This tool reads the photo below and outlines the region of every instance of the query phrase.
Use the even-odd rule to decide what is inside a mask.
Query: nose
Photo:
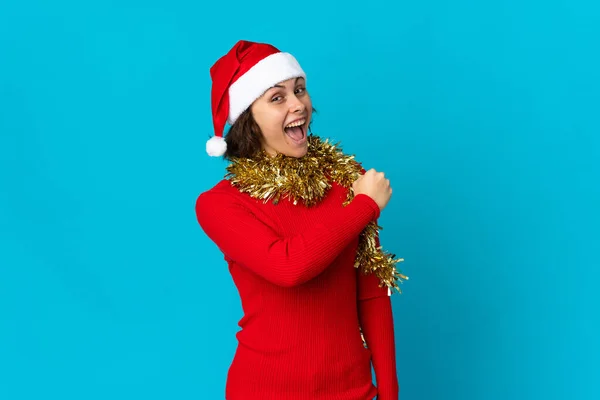
[[[296,96],[293,96],[293,98],[290,103],[290,111],[293,113],[300,113],[304,112],[305,108],[305,105]]]

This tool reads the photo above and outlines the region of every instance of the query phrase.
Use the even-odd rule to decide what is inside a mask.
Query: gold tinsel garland
[[[265,202],[272,200],[276,204],[283,198],[288,198],[296,205],[300,200],[308,207],[315,205],[323,198],[331,187],[330,181],[349,189],[344,206],[350,203],[354,195],[351,184],[362,174],[362,167],[352,156],[344,154],[338,146],[322,140],[317,136],[311,134],[308,138],[309,145],[307,154],[301,158],[289,157],[282,154],[271,156],[263,151],[253,158],[233,158],[227,168],[226,178],[241,191]],[[383,250],[377,241],[378,233],[381,228],[374,222],[370,222],[361,233],[354,266],[361,269],[364,274],[374,274],[380,279],[380,287],[387,286],[389,294],[394,289],[401,293],[398,283],[409,278],[396,270],[396,264],[405,260]]]

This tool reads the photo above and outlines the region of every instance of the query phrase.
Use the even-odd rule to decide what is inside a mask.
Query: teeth
[[[303,124],[305,123],[305,119],[303,119],[296,122],[290,124],[285,127],[288,128],[304,125]]]

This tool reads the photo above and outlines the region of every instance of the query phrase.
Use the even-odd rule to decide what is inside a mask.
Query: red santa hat
[[[215,157],[222,156],[225,152],[227,147],[223,135],[225,123],[233,124],[242,113],[258,98],[267,90],[277,84],[288,79],[306,76],[296,59],[289,53],[282,52],[270,44],[259,43],[240,40],[210,68],[212,83],[211,103],[214,129],[215,135],[206,142],[206,150],[209,155]]]

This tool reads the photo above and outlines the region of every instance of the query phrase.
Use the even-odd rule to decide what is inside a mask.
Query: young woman
[[[240,41],[211,67],[213,121],[216,135],[207,142],[207,153],[212,156],[223,156],[231,162],[224,179],[197,197],[196,214],[201,228],[223,253],[240,296],[244,313],[237,336],[239,345],[228,373],[226,391],[226,400],[347,400],[397,400],[399,391],[396,370],[394,330],[390,293],[405,276],[395,270],[395,263],[403,260],[382,251],[379,245],[377,220],[390,199],[393,190],[383,173],[373,170],[365,171],[358,162],[327,141],[308,133],[313,110],[306,84],[306,75],[295,58],[268,44]],[[227,121],[232,125],[224,139],[222,132]],[[376,385],[372,384],[371,363],[375,372]]]

